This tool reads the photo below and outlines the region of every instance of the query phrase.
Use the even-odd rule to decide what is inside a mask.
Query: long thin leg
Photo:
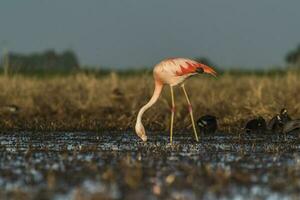
[[[186,98],[188,105],[190,115],[192,123],[194,133],[196,141],[198,142],[199,141],[197,132],[194,121],[192,106],[190,102],[189,98],[185,89],[184,83],[183,85],[182,83],[182,88]]]
[[[175,110],[175,106],[174,95],[173,88],[174,87],[170,86],[171,96],[172,104],[171,113],[171,117],[170,132],[170,143],[172,143],[173,131],[174,116]]]

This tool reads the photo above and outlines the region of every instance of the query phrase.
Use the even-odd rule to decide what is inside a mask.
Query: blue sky
[[[17,0],[2,0],[0,4],[0,48],[5,47],[13,51],[27,53],[39,51],[52,48],[61,51],[65,49],[73,49],[77,54],[82,64],[112,67],[117,68],[151,66],[155,64],[165,57],[192,57],[207,56],[220,67],[237,67],[241,66],[249,68],[266,67],[283,64],[285,54],[300,43],[300,0],[254,0],[250,1],[242,0],[142,0],[30,0],[23,1]]]

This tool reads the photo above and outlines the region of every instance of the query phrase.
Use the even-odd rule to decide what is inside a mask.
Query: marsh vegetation
[[[47,130],[51,131],[66,130],[132,130],[138,109],[150,99],[154,86],[151,73],[125,74],[119,74],[114,72],[104,75],[80,72],[66,75],[54,75],[46,77],[27,75],[0,76],[0,129],[5,130]],[[263,73],[224,73],[216,78],[205,76],[194,77],[186,81],[186,87],[192,101],[195,118],[208,114],[216,116],[221,131],[231,133],[238,133],[250,118],[261,116],[269,120],[284,107],[294,119],[300,117],[300,92],[299,72],[294,70],[283,73],[275,73],[271,74]],[[144,115],[143,122],[148,130],[162,131],[168,129],[170,113],[170,93],[169,88],[165,86],[161,99]],[[182,91],[175,88],[176,98],[175,131],[192,129],[188,113],[188,108]],[[19,108],[13,111],[8,106]]]

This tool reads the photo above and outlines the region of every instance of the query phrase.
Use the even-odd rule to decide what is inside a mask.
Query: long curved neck
[[[136,124],[142,123],[141,122],[142,117],[144,113],[144,112],[152,106],[158,99],[161,93],[163,86],[163,84],[157,81],[155,81],[155,87],[154,92],[151,98],[148,103],[143,106],[139,111],[137,118],[137,120]]]

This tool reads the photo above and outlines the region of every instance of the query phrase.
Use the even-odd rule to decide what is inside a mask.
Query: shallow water
[[[300,194],[300,141],[298,134],[282,135],[259,134],[245,135],[235,135],[219,134],[212,136],[205,136],[199,144],[193,141],[192,134],[175,136],[173,146],[168,143],[169,137],[160,133],[150,133],[148,143],[141,142],[133,133],[125,132],[75,133],[60,132],[56,133],[41,133],[20,132],[16,133],[0,133],[0,199],[80,199],[205,199],[297,199]]]

